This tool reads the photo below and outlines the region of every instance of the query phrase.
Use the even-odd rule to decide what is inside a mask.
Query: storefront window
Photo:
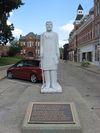
[[[86,52],[82,53],[82,60],[86,60],[92,62],[92,52]]]
[[[87,61],[90,61],[91,63],[92,59],[92,52],[87,52]]]
[[[86,60],[86,53],[82,53],[82,60]]]

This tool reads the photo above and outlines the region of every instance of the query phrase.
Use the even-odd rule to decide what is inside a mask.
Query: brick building
[[[8,55],[9,47],[10,46],[0,45],[0,56],[7,56]]]
[[[22,56],[26,58],[30,58],[39,59],[40,55],[40,35],[35,34],[32,32],[29,33],[25,36],[20,36],[19,42],[22,47],[21,54]]]
[[[98,45],[100,45],[100,0],[94,0],[94,7],[90,9],[89,13],[87,15],[83,16],[78,16],[79,14],[79,10],[81,14],[82,15],[83,15],[82,13],[83,9],[82,6],[79,5],[78,10],[77,16],[74,23],[74,30],[70,33],[69,40],[69,50],[70,60],[76,61],[80,61],[80,62],[84,59],[89,61],[93,64],[98,65],[99,63],[99,54]]]
[[[83,9],[81,5],[79,4],[77,11],[77,15],[74,23],[74,28],[72,32],[70,33],[69,38],[69,59],[72,61],[77,61],[77,36],[76,32],[80,25],[81,20],[83,17]]]
[[[98,45],[100,45],[100,0],[94,0],[94,19],[95,17],[94,22],[94,38],[95,52],[95,63],[98,64],[99,64],[100,58],[100,54],[99,56],[100,53],[99,52]]]

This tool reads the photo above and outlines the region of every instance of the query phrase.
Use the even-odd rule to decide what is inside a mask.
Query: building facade
[[[77,61],[77,36],[76,32],[77,30],[80,26],[80,22],[83,17],[83,9],[81,5],[79,4],[77,11],[77,15],[74,23],[74,29],[72,31],[69,36],[69,60],[73,61]]]
[[[94,63],[98,65],[100,62],[100,49],[98,47],[100,44],[100,0],[94,0],[94,19],[95,17],[94,22],[94,42],[93,42],[95,46],[95,56],[94,54],[95,58],[94,56],[95,60],[94,61],[96,62]]]
[[[92,64],[99,65],[100,57],[98,46],[99,44],[100,46],[100,0],[94,0],[94,7],[90,9],[89,13],[87,14],[89,15],[82,16],[81,19],[75,20],[74,25],[74,30],[70,33],[69,40],[69,50],[72,49],[74,49],[74,50],[71,50],[70,53],[72,52],[73,54],[74,55],[70,58],[73,58],[70,60],[77,61],[81,62],[82,60],[86,60],[92,63]],[[76,50],[76,54],[75,52],[75,48]],[[77,60],[74,59],[77,58]],[[81,9],[83,9],[82,7]]]
[[[21,45],[22,49],[20,54],[22,54],[20,55],[26,58],[28,58],[39,59],[40,55],[40,35],[35,34],[32,32],[29,33],[25,36],[20,36],[19,43]]]
[[[0,46],[0,57],[3,56],[8,56],[9,46],[1,45]]]

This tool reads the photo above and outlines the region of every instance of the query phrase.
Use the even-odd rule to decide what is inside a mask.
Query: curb
[[[100,72],[98,72],[85,68],[80,66],[80,68],[81,68],[88,71],[98,74],[100,74]]]
[[[12,64],[10,65],[0,66],[0,70],[6,69],[11,66],[14,64]]]
[[[2,77],[0,77],[0,80],[2,80],[6,78],[6,76]]]
[[[100,74],[100,72],[93,70],[83,67],[78,64],[76,64],[69,62],[71,64],[82,69],[92,72],[96,74]]]

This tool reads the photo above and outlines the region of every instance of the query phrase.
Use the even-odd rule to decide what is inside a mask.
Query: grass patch
[[[22,59],[21,58],[15,57],[0,57],[0,66],[8,65],[13,64],[14,64],[18,61]]]

